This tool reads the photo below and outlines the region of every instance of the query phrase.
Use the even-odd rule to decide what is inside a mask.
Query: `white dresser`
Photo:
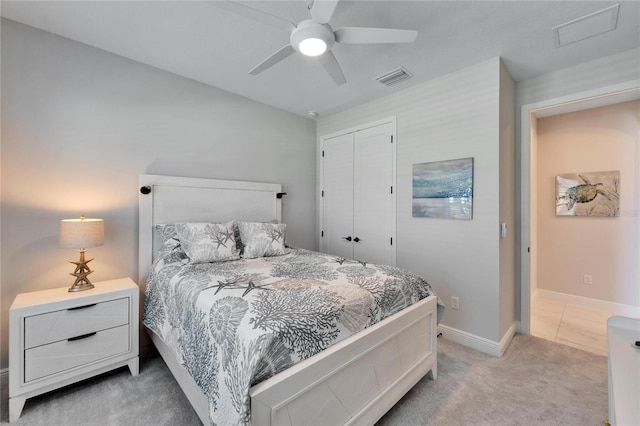
[[[615,316],[608,319],[607,324],[608,346],[609,423],[615,426],[640,426],[640,346],[636,346],[636,342],[640,342],[640,319]]]
[[[10,310],[9,369],[9,419],[13,422],[19,418],[26,399],[128,364],[132,376],[139,373],[138,341],[139,287],[129,278],[95,283],[95,289],[79,292],[69,292],[67,287],[21,294],[17,295]]]

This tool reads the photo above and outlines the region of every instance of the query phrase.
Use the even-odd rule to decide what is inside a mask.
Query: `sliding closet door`
[[[388,123],[355,132],[354,159],[354,239],[353,258],[373,263],[394,264],[392,240],[394,232],[393,171],[393,157],[392,124]]]
[[[353,133],[332,138],[324,141],[322,162],[323,168],[322,199],[323,213],[322,238],[322,251],[338,256],[348,258],[353,257],[353,190],[354,175],[353,162]]]

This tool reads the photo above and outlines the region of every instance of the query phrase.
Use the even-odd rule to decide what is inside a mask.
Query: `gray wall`
[[[500,314],[505,311],[513,323],[513,298],[505,297],[503,306],[500,299],[501,290],[513,290],[513,275],[500,270],[501,258],[513,259],[513,252],[507,254],[508,246],[501,247],[499,239],[499,223],[501,219],[501,191],[498,180],[502,173],[509,173],[509,163],[500,165],[500,140],[503,133],[505,143],[509,142],[506,119],[510,114],[500,115],[500,98],[501,86],[511,91],[510,110],[513,104],[513,85],[504,74],[501,81],[501,60],[495,59],[455,72],[373,102],[318,120],[318,137],[395,115],[397,119],[397,265],[422,275],[429,281],[447,306],[443,320],[444,325],[496,342],[501,339]],[[473,220],[453,220],[412,217],[412,164],[460,158],[474,157],[474,195]],[[450,304],[451,296],[460,297],[460,310],[451,310]],[[503,196],[511,199],[502,201],[513,202],[510,188],[504,188]],[[501,116],[505,127],[501,129]],[[503,221],[510,220],[508,213]]]
[[[90,276],[93,282],[125,276],[137,277],[137,231],[138,175],[143,173],[282,183],[287,194],[283,203],[283,219],[289,224],[287,238],[289,243],[311,249],[316,248],[315,148],[316,122],[112,54],[7,20],[2,20],[2,105],[1,224],[2,368],[7,366],[8,310],[17,293],[70,285],[73,266],[66,261],[77,259],[77,252],[57,247],[59,219],[77,217],[81,214],[105,219],[105,246],[88,250],[95,273]]]

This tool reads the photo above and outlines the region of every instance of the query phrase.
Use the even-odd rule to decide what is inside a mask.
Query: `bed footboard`
[[[373,424],[428,372],[433,379],[437,377],[436,306],[436,296],[431,296],[397,314],[255,386],[250,390],[252,425],[347,424]]]
[[[437,376],[436,297],[430,296],[380,323],[333,346],[326,350],[251,388],[251,424],[256,425],[351,424],[372,424],[380,418],[426,374],[435,381]],[[184,368],[178,363],[172,351],[155,333],[147,329],[154,344],[203,423],[209,424],[208,401]]]

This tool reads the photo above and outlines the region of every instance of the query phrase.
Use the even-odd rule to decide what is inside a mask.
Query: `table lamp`
[[[85,218],[83,214],[79,219],[66,219],[60,221],[60,237],[59,239],[60,247],[78,249],[80,254],[80,260],[69,262],[76,265],[75,271],[69,274],[76,277],[75,281],[68,291],[73,292],[81,291],[90,289],[95,287],[86,277],[93,272],[87,265],[92,259],[85,260],[85,253],[87,248],[102,246],[104,242],[104,223],[103,219],[95,219]]]

